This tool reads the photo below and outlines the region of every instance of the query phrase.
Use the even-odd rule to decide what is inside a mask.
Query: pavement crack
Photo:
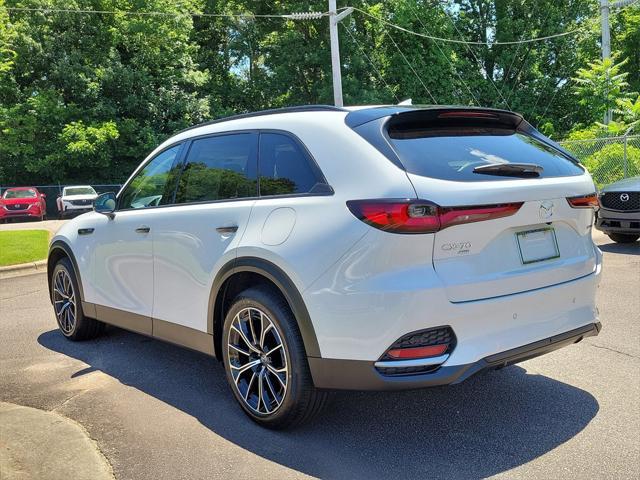
[[[598,345],[594,343],[588,343],[589,345],[593,347],[607,350],[616,353],[633,358],[640,358],[638,356],[625,352],[608,347],[602,345]]]
[[[72,395],[56,406],[49,411],[53,412],[57,412],[67,404],[74,399],[79,396],[82,395],[88,391],[86,390],[82,390],[77,393],[73,395]]]

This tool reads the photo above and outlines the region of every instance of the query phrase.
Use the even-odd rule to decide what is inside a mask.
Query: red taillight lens
[[[407,200],[360,200],[356,201],[348,201],[347,206],[356,217],[368,224],[379,229],[396,233],[429,233],[437,231],[440,227],[437,209],[437,205],[427,202]]]
[[[523,202],[505,204],[455,207],[441,207],[431,202],[420,200],[359,200],[347,202],[347,206],[355,216],[371,226],[394,233],[432,233],[450,226],[499,218],[515,214],[522,207]]]
[[[386,354],[393,359],[410,359],[432,357],[441,355],[445,353],[450,345],[446,344],[442,344],[440,345],[436,345],[395,349],[389,350]]]
[[[599,208],[599,203],[598,198],[596,192],[588,195],[583,196],[571,197],[567,198],[568,202],[572,208],[592,208],[596,209]]]
[[[504,204],[480,206],[460,207],[440,207],[440,215],[441,227],[442,229],[450,226],[467,223],[482,221],[510,216],[516,213],[524,203],[522,202]]]

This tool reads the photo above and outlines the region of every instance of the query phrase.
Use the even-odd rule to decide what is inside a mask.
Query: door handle
[[[136,234],[137,233],[145,233],[145,234],[150,232],[150,227],[146,226],[141,226],[135,229]]]
[[[235,226],[231,226],[219,227],[216,228],[216,231],[222,234],[227,234],[234,233],[238,230],[238,226],[236,224]]]

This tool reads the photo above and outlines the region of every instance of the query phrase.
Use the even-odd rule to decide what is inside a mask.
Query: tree
[[[588,68],[581,68],[576,71],[577,76],[573,80],[575,84],[574,92],[578,99],[578,103],[593,121],[597,118],[603,118],[607,111],[615,108],[617,100],[625,100],[628,94],[625,89],[629,85],[626,80],[628,72],[623,71],[623,67],[627,63],[626,59],[616,64],[617,55],[615,53],[612,57],[588,63]]]
[[[0,0],[0,184],[71,182],[122,182],[153,147],[176,131],[210,118],[273,107],[333,101],[328,25],[328,18],[304,21],[261,17],[257,15],[326,10],[326,0],[278,0],[266,3],[246,0],[156,0],[129,2],[111,0]],[[563,138],[568,132],[594,124],[609,106],[627,112],[628,92],[640,91],[640,7],[632,6],[612,12],[612,46],[627,60],[604,67],[593,60],[600,57],[598,7],[596,0],[540,1],[512,0],[339,0],[339,6],[353,5],[369,14],[356,11],[339,25],[344,97],[346,105],[392,103],[411,97],[417,103],[477,105],[516,109],[543,132]],[[441,38],[473,41],[481,44],[466,45],[421,37],[392,28],[385,21],[410,31]],[[497,45],[564,32],[572,34],[527,44]],[[634,123],[629,114],[617,113],[614,127]],[[51,11],[57,8],[116,13],[72,13]],[[6,8],[23,6],[47,11],[10,11]],[[198,12],[225,16],[193,16]],[[620,77],[629,87],[616,83]]]

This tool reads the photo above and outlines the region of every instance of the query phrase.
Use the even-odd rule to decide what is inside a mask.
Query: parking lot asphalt
[[[472,478],[640,478],[640,245],[618,246],[599,233],[595,236],[606,256],[598,302],[603,330],[599,336],[506,369],[478,374],[460,385],[416,391],[388,393],[335,392],[327,408],[314,422],[292,432],[271,432],[251,424],[235,403],[226,384],[222,366],[206,356],[111,327],[99,340],[81,343],[68,342],[58,333],[47,295],[46,279],[43,273],[0,281],[0,400],[62,414],[81,424],[109,461],[117,479],[279,478]]]

